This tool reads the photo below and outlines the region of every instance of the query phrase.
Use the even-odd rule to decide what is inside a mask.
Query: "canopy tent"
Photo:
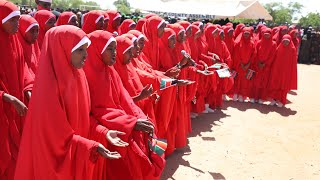
[[[262,5],[256,0],[243,1],[235,0],[131,0],[130,3],[133,8],[164,15],[181,17],[200,18],[236,18],[259,19],[272,20],[272,17]]]

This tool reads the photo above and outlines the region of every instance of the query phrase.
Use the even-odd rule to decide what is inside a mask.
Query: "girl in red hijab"
[[[233,34],[234,30],[233,27],[229,26],[224,26],[223,28],[225,36],[224,42],[225,42],[227,46],[231,56],[233,55],[234,47],[234,41]],[[229,64],[229,66],[232,70],[232,64]]]
[[[102,13],[104,16],[104,25],[103,30],[107,31],[109,23],[110,18],[109,17],[108,13],[106,11],[102,11]]]
[[[24,124],[24,117],[26,114],[28,109],[26,106],[26,99],[30,99],[33,83],[33,79],[24,60],[23,50],[17,35],[19,24],[20,12],[17,6],[10,2],[4,0],[0,0],[0,40],[1,38],[0,49],[1,58],[0,65],[0,140],[0,179],[7,180],[7,179],[12,180],[13,178],[19,149],[20,141]]]
[[[109,24],[107,28],[107,31],[111,33],[119,33],[118,30],[119,27],[121,23],[121,17],[120,13],[114,10],[108,10],[107,13],[109,17]]]
[[[263,100],[267,100],[267,85],[269,80],[271,67],[273,61],[277,46],[275,42],[272,39],[272,30],[269,28],[267,28],[262,30],[261,34],[262,36],[261,40],[257,43],[256,48],[256,52],[257,54],[255,59],[256,59],[253,65],[255,66],[256,75],[254,81],[253,91],[254,91],[253,95],[255,100],[259,100],[259,103],[262,104]]]
[[[40,51],[37,40],[39,31],[39,25],[37,21],[32,17],[28,15],[22,15],[19,21],[19,32],[18,34],[19,40],[23,48],[24,53],[24,58],[28,66],[29,71],[33,78],[35,77],[36,71],[38,66],[38,62],[40,57]]]
[[[24,180],[43,179],[74,179],[85,180],[93,178],[94,164],[100,156],[113,159],[121,158],[118,153],[112,153],[106,149],[103,145],[90,139],[93,137],[101,139],[106,139],[107,129],[97,124],[94,120],[89,118],[90,110],[90,99],[88,86],[85,75],[82,69],[87,55],[86,49],[90,45],[90,41],[82,30],[77,27],[68,25],[65,25],[50,29],[45,36],[35,87],[32,97],[21,144],[22,149],[19,154],[15,176],[15,180],[26,179]]]
[[[144,53],[148,58],[150,60],[150,64],[154,69],[159,70],[159,38],[161,38],[164,32],[164,29],[166,25],[164,20],[161,18],[157,16],[153,16],[148,19],[143,26],[142,33],[146,36],[146,40],[144,49]]]
[[[288,27],[286,26],[281,26],[280,25],[279,30],[278,32],[274,34],[273,39],[277,44],[278,46],[282,41],[282,37],[288,33]]]
[[[269,94],[268,92],[269,97],[273,100],[270,105],[275,105],[275,104],[279,107],[281,107],[285,105],[287,101],[287,93],[291,90],[292,80],[293,70],[294,72],[293,64],[297,65],[296,64],[296,52],[297,54],[295,47],[293,43],[290,35],[284,35],[281,42],[276,51],[274,61],[271,66],[270,79],[269,78],[268,88]]]
[[[127,19],[123,21],[119,28],[119,35],[125,34],[131,30],[134,30],[136,27],[136,23],[131,19]]]
[[[71,25],[78,26],[78,22],[77,17],[73,12],[64,12],[62,13],[61,13],[58,19],[56,24],[57,26],[64,25]]]
[[[146,18],[142,18],[140,19],[139,19],[136,26],[136,30],[140,31],[141,32],[142,32],[142,28],[144,24],[147,20]]]
[[[292,77],[291,75],[292,81],[291,90],[297,90],[298,88],[298,79],[297,70],[298,56],[296,59],[296,63],[293,63],[293,70]],[[296,49],[297,54],[298,54],[300,45],[300,41],[301,41],[299,37],[299,34],[297,29],[295,29],[291,31],[289,35],[290,35],[293,43]]]
[[[85,14],[83,18],[83,25],[82,27],[83,31],[87,33],[88,34],[96,30],[103,30],[104,24],[104,17],[101,11],[95,10],[93,11],[91,11]]]
[[[257,26],[253,34],[253,39],[256,45],[256,43],[259,43],[257,42],[261,39],[263,35],[262,36],[262,31],[265,27],[266,29],[266,26],[262,24],[261,24],[257,25]]]
[[[34,17],[37,21],[39,24],[39,31],[38,42],[40,50],[41,50],[42,46],[42,43],[46,32],[50,29],[55,26],[56,20],[56,16],[52,13],[50,11],[44,10],[40,10],[35,13]]]
[[[235,101],[239,100],[239,102],[243,102],[246,97],[252,97],[252,93],[251,89],[253,84],[251,80],[252,79],[247,76],[247,74],[253,72],[250,69],[252,65],[251,65],[255,57],[255,48],[254,43],[252,40],[252,29],[249,27],[245,27],[242,31],[241,37],[239,42],[235,44],[234,54],[233,57],[234,64],[234,68],[238,74],[235,80],[234,93],[235,93],[233,99]]]
[[[245,26],[245,25],[241,23],[237,25],[235,30],[234,33],[234,39],[238,39],[236,38],[241,34],[242,30]]]
[[[149,150],[148,144],[149,134],[153,132],[153,125],[147,118],[140,108],[136,106],[128,92],[124,87],[118,73],[114,70],[113,65],[116,61],[116,52],[117,44],[111,33],[104,31],[96,31],[88,35],[92,42],[92,46],[87,50],[89,51],[88,62],[84,69],[88,80],[92,102],[91,106],[92,108],[91,115],[101,124],[107,128],[115,129],[127,133],[121,138],[125,141],[129,143],[129,147],[120,149],[113,146],[107,147],[110,149],[116,149],[121,155],[123,159],[117,160],[107,161],[106,164],[107,179],[145,179],[159,177],[164,167],[165,161],[159,156]],[[128,46],[124,44],[121,48],[125,52],[131,45]],[[129,52],[124,53],[120,56],[130,56]]]

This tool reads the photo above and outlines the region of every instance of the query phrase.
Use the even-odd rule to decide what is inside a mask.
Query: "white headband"
[[[26,33],[32,28],[35,26],[38,26],[39,28],[39,24],[36,22],[32,23],[26,30],[25,33]]]
[[[218,29],[219,28],[215,29],[212,33],[213,35]]]
[[[185,34],[185,30],[183,29],[181,29],[178,34],[181,34],[179,33],[184,32]]]
[[[69,23],[73,17],[78,17],[75,15],[73,15],[69,18],[68,23]]]
[[[136,37],[133,37],[132,39],[132,43],[133,43],[138,40]]]
[[[128,47],[123,53],[124,54],[131,48],[134,46],[132,45]]]
[[[133,25],[137,25],[135,24],[137,23],[133,22],[129,25],[129,27]]]
[[[190,27],[191,29],[191,25],[189,25],[186,29],[186,32]]]
[[[144,38],[146,37],[142,34],[140,34],[137,39],[138,41],[142,38]]]
[[[291,40],[286,38],[281,41],[287,40],[289,41]]]
[[[200,21],[198,27],[203,26],[203,23],[201,22]]]
[[[42,2],[52,3],[52,0],[38,0]]]
[[[169,39],[173,36],[175,36],[175,34],[170,35],[168,38]]]
[[[95,20],[95,23],[98,23],[101,18],[104,19],[104,17],[105,16],[101,15]]]
[[[111,37],[107,42],[102,51],[101,52],[102,55],[103,53],[106,49],[112,42],[116,42],[116,39],[113,37]]]
[[[231,28],[231,29],[228,30],[228,32],[233,31],[235,30]]]
[[[2,24],[6,23],[8,20],[16,16],[20,16],[20,14],[21,16],[20,11],[14,11],[12,12],[6,17],[2,20]]]
[[[89,47],[91,43],[90,39],[86,36],[84,36],[81,40],[71,51],[71,54],[73,52],[83,45],[87,43],[88,43],[88,47]]]
[[[117,20],[116,19],[121,17],[122,16],[118,13],[117,12],[117,16],[114,17],[113,20]]]
[[[157,29],[159,29],[162,24],[165,23],[165,20],[163,20],[158,24]]]

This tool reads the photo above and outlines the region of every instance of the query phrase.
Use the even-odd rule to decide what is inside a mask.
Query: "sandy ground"
[[[198,179],[209,180],[213,179],[217,180],[224,179],[239,180],[258,179],[285,180],[320,180],[320,80],[320,66],[299,65],[298,69],[299,73],[299,90],[295,92],[291,92],[287,99],[291,102],[283,108],[272,107],[265,105],[233,102],[229,101],[225,103],[222,111],[204,115],[192,121],[193,131],[188,140],[190,144],[186,147],[178,150],[171,156],[167,160],[167,164],[161,179],[191,180]]]

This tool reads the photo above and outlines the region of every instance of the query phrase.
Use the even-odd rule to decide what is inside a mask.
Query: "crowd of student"
[[[32,16],[22,15],[14,4],[5,0],[0,0],[0,18],[2,25],[0,29],[0,112],[0,179],[32,180],[39,179],[159,179],[165,165],[164,157],[187,145],[188,134],[192,131],[191,118],[196,118],[199,113],[210,113],[222,107],[223,99],[229,96],[235,101],[244,102],[248,97],[252,103],[270,101],[270,105],[282,106],[286,104],[287,92],[297,89],[297,51],[300,41],[297,29],[282,26],[271,29],[261,24],[255,29],[239,23],[234,30],[232,22],[222,26],[209,23],[180,21],[174,24],[169,24],[156,14],[150,14],[136,23],[129,18],[121,22],[121,15],[116,11],[90,11],[81,18],[82,28],[78,27],[77,16],[71,12],[63,12],[58,19],[49,10],[39,10]]]

